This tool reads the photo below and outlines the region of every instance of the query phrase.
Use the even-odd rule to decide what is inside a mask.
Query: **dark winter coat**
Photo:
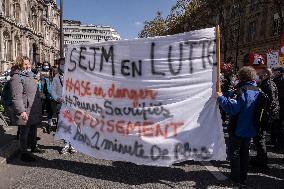
[[[283,120],[284,116],[284,75],[281,75],[277,77],[272,81],[274,81],[277,87],[278,91],[278,96],[280,108],[280,118],[281,116]]]
[[[262,81],[260,87],[263,92],[268,96],[269,100],[269,110],[270,111],[266,112],[266,116],[265,116],[268,122],[269,123],[270,123],[274,120],[279,118],[279,113],[280,109],[278,97],[278,92],[276,84],[273,82],[271,78],[269,78],[267,79]]]
[[[42,107],[40,95],[39,91],[37,89],[37,83],[33,76],[32,72],[28,73],[25,74],[18,70],[17,70],[12,74],[11,81],[11,89],[13,106],[15,113],[17,117],[16,122],[17,125],[33,125],[40,124],[42,119]],[[26,112],[28,115],[28,119],[29,120],[25,121],[20,117],[21,112]]]

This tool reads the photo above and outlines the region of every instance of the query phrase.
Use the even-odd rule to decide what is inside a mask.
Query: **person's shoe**
[[[244,182],[240,182],[236,184],[240,187],[238,188],[246,188],[246,183]]]
[[[67,145],[65,145],[63,149],[62,147],[62,151],[61,149],[60,154],[66,154],[69,150],[69,144]]]
[[[71,154],[76,153],[77,152],[74,147],[70,146],[69,151]]]
[[[53,126],[52,128],[53,132],[56,132],[57,130],[57,126]]]
[[[56,126],[52,126],[51,129],[52,132],[56,132]]]
[[[45,150],[41,149],[37,147],[30,150],[32,151],[30,152],[35,153],[45,153]]]
[[[49,124],[47,127],[46,125],[46,130],[47,134],[50,134],[51,132],[51,126]]]
[[[23,161],[28,162],[34,162],[36,159],[30,154],[26,153],[22,153],[21,156],[21,158],[19,158]]]

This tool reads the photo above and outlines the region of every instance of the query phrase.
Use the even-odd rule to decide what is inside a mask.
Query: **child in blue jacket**
[[[236,91],[238,91],[233,98],[223,96],[222,93],[217,93],[219,103],[222,108],[230,117],[230,123],[228,128],[229,132],[229,147],[228,145],[231,171],[231,180],[236,183],[240,185],[244,185],[247,177],[248,166],[249,160],[249,150],[251,138],[256,137],[256,130],[257,126],[254,120],[254,113],[256,109],[257,99],[259,92],[256,83],[256,72],[254,68],[246,66],[241,69],[238,73],[238,77],[239,81],[240,81],[236,87]]]
[[[53,99],[51,93],[52,87],[51,82],[49,76],[49,71],[50,67],[48,63],[44,63],[42,69],[40,79],[38,82],[38,89],[41,93],[41,96],[43,104],[43,110],[42,108],[43,114],[45,109],[46,109],[48,121],[48,125],[46,129],[47,133],[49,134],[51,130],[52,124],[53,110],[52,103]]]

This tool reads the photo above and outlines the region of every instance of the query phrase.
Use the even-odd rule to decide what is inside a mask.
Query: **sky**
[[[166,17],[170,12],[171,8],[176,2],[176,0],[64,0],[64,14],[63,12],[64,19],[69,19],[78,20],[82,22],[82,24],[107,25],[112,27],[118,32],[122,39],[132,39],[138,37],[138,33],[142,30],[144,25],[144,21],[148,20],[152,20],[155,16],[157,11],[161,11],[163,16]],[[60,5],[59,0],[57,0],[58,7]]]

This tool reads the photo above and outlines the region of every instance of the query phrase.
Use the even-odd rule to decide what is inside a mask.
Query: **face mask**
[[[44,71],[45,70],[49,70],[49,66],[43,66]]]
[[[255,80],[258,82],[259,80],[260,82],[260,77],[257,75]]]
[[[235,86],[240,82],[238,81],[240,80],[236,79],[233,84]]]
[[[59,68],[64,74],[64,70],[65,64],[61,64]]]
[[[31,72],[31,68],[25,70],[23,70],[22,73],[27,74]]]

